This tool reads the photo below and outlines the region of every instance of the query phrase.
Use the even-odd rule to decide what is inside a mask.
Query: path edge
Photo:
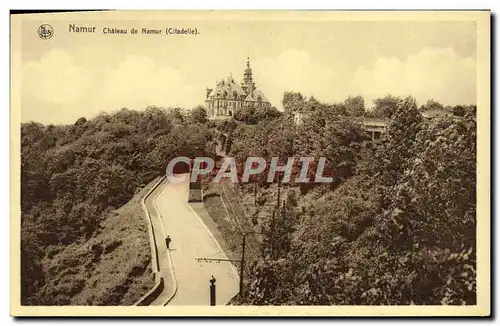
[[[173,299],[177,292],[178,288],[178,283],[175,274],[172,257],[171,255],[171,251],[167,249],[170,267],[170,271],[172,283],[172,288],[173,290],[171,295],[165,301],[162,305],[164,306],[166,305]],[[163,190],[162,188],[162,191],[159,191],[156,195],[156,196],[153,200],[153,205],[161,222],[162,230],[164,234],[165,237],[167,235],[164,223],[164,221],[158,208],[157,209],[156,201],[158,197]],[[164,186],[162,187],[165,188],[168,184],[169,180],[167,176],[163,176]]]
[[[132,305],[139,306],[148,305],[163,291],[164,285],[164,280],[161,276],[159,270],[158,260],[157,247],[156,241],[153,230],[153,226],[150,215],[145,203],[146,198],[151,195],[152,192],[165,180],[165,176],[162,176],[155,184],[141,199],[141,206],[143,210],[145,218],[147,219],[149,240],[150,241],[151,255],[151,260],[153,276],[155,281],[155,285],[145,294],[138,300]]]

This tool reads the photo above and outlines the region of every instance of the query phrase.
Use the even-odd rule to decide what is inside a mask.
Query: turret
[[[253,91],[254,87],[255,89],[255,85],[253,82],[252,69],[251,71],[250,64],[250,60],[247,56],[247,67],[244,71],[244,76],[243,80],[242,85],[241,85],[246,94],[248,94]]]

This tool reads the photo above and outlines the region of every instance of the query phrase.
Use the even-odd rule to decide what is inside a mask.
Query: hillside
[[[248,277],[245,298],[238,304],[267,305],[386,305],[429,304],[459,305],[476,303],[476,128],[475,106],[444,107],[433,100],[419,107],[412,97],[403,99],[390,96],[376,100],[373,110],[365,110],[362,97],[348,98],[344,103],[326,104],[312,98],[307,99],[298,93],[287,93],[284,98],[284,116],[244,123],[238,122],[232,133],[230,156],[242,163],[249,156],[263,156],[268,162],[272,156],[281,158],[280,164],[285,164],[287,157],[326,157],[325,174],[334,177],[331,183],[283,183],[278,206],[277,184],[267,184],[267,173],[254,177],[249,184],[227,184],[223,186],[238,194],[238,200],[232,200],[233,210],[244,211],[252,232],[262,233],[260,256]],[[388,118],[390,122],[383,137],[375,143],[365,137],[363,129],[355,117],[363,115]],[[436,107],[451,114],[426,119],[422,112]],[[224,208],[209,207],[216,221],[224,218]],[[293,123],[293,112],[306,113],[299,127]],[[212,193],[206,204],[213,207],[215,197]],[[308,175],[313,179],[315,170],[313,161]],[[225,234],[230,239],[234,229]],[[219,191],[221,199],[226,191]]]
[[[54,302],[75,305],[130,305],[135,302],[154,285],[151,265],[150,244],[147,231],[147,221],[140,203],[142,198],[156,182],[152,182],[135,194],[131,200],[119,208],[111,211],[104,216],[99,231],[95,236],[84,242],[76,242],[62,248],[59,252],[55,250],[42,260],[43,269],[53,276],[45,282],[44,286],[40,290],[40,296],[47,297],[54,296]]]
[[[149,107],[146,111],[121,110],[111,114],[102,114],[92,119],[80,118],[72,125],[44,125],[32,122],[21,125],[21,296],[23,305],[102,304],[130,304],[147,290],[151,281],[148,276],[149,256],[149,245],[142,215],[137,205],[138,191],[157,177],[163,174],[169,159],[178,156],[204,156],[211,145],[211,133],[207,127],[203,109],[195,109],[188,112],[178,109],[163,110]]]
[[[242,231],[259,234],[248,238],[245,292],[238,304],[267,305],[345,305],[474,304],[476,300],[476,119],[474,106],[445,107],[434,101],[418,106],[413,98],[386,97],[374,101],[374,109],[367,110],[361,97],[350,97],[343,103],[328,104],[296,93],[285,93],[283,100],[285,111],[241,109],[232,121],[217,123],[208,121],[202,108],[190,111],[150,108],[143,112],[125,109],[88,120],[81,118],[72,125],[57,126],[28,123],[22,125],[21,214],[21,240],[22,303],[30,305],[61,304],[123,305],[133,303],[151,284],[147,235],[137,204],[140,189],[163,173],[167,162],[177,156],[212,156],[215,150],[214,127],[229,135],[226,146],[227,154],[235,158],[240,167],[248,156],[259,156],[269,162],[271,157],[279,157],[281,165],[290,157],[325,157],[325,174],[334,177],[331,183],[283,183],[278,197],[277,178],[269,185],[266,172],[252,177],[249,184],[204,185],[206,210],[213,220],[209,227],[219,229],[215,233],[232,250],[231,257],[238,257]],[[390,120],[381,140],[374,142],[367,138],[359,119],[365,115]],[[428,110],[443,110],[450,113],[427,119],[422,113]],[[307,176],[313,179],[317,162],[313,160]],[[304,113],[299,125],[294,122],[295,112]]]

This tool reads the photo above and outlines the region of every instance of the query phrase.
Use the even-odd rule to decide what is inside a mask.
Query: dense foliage
[[[379,143],[372,143],[364,137],[362,126],[352,117],[360,115],[362,101],[351,98],[340,104],[323,104],[312,98],[308,99],[297,93],[286,93],[284,99],[285,115],[270,121],[263,121],[255,125],[240,125],[234,132],[232,153],[240,160],[253,155],[285,157],[289,155],[327,157],[329,171],[335,176],[334,182],[327,186],[323,184],[291,185],[287,200],[263,226],[262,260],[255,266],[246,295],[245,304],[348,304],[352,305],[437,304],[474,304],[476,300],[476,261],[475,248],[476,216],[476,128],[475,107],[447,108],[456,115],[425,119],[420,112],[436,106],[436,102],[430,101],[420,109],[412,98],[401,99],[389,95],[376,101],[374,109],[364,115],[391,118],[387,132]],[[308,112],[302,123],[295,127],[288,112]]]
[[[476,129],[475,106],[444,107],[433,99],[419,107],[412,98],[403,99],[389,95],[375,101],[372,110],[367,109],[362,96],[350,97],[342,103],[323,103],[312,97],[307,98],[299,93],[286,92],[283,99],[284,113],[273,108],[241,110],[235,113],[234,121],[219,123],[207,121],[205,109],[198,107],[187,113],[179,109],[165,110],[150,108],[143,112],[124,109],[114,114],[104,114],[90,120],[81,118],[72,125],[58,126],[25,123],[21,129],[21,224],[22,304],[61,304],[51,285],[58,283],[57,277],[42,264],[62,247],[94,238],[99,233],[105,212],[125,204],[140,187],[162,174],[169,159],[178,156],[212,156],[215,150],[214,128],[230,136],[225,147],[241,164],[248,156],[279,157],[282,165],[288,157],[326,157],[325,175],[334,176],[331,184],[289,183],[282,202],[272,205],[272,218],[255,223],[262,233],[261,260],[253,266],[243,303],[265,305],[321,305],[470,304],[476,303]],[[379,142],[374,143],[364,134],[362,116],[390,119],[387,131]],[[250,180],[261,187],[241,186],[242,193],[276,189],[266,183],[266,171]],[[444,110],[451,114],[429,119],[421,114],[428,110]],[[308,177],[314,179],[317,161],[310,165]],[[264,205],[263,197],[255,193],[255,205]],[[296,112],[303,114],[299,126],[293,121]]]
[[[261,121],[268,121],[280,116],[281,112],[274,107],[244,107],[237,110],[234,115],[234,119],[240,121],[250,124],[255,124]]]
[[[45,297],[42,292],[44,285],[57,276],[43,269],[41,259],[50,259],[53,253],[73,243],[90,239],[98,233],[105,211],[122,206],[133,196],[137,189],[164,173],[167,161],[176,156],[204,156],[212,135],[206,126],[206,114],[202,108],[197,108],[187,113],[179,109],[164,110],[150,107],[143,112],[123,109],[113,114],[103,114],[90,120],[81,117],[72,125],[45,126],[34,122],[21,124],[21,246],[22,304],[46,304],[49,300],[58,304],[57,299]],[[55,295],[52,288],[51,296]]]

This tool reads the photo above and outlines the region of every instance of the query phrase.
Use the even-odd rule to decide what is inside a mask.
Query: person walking
[[[169,235],[168,234],[166,238],[165,242],[166,240],[166,245],[167,249],[171,249],[170,248],[171,239]]]

